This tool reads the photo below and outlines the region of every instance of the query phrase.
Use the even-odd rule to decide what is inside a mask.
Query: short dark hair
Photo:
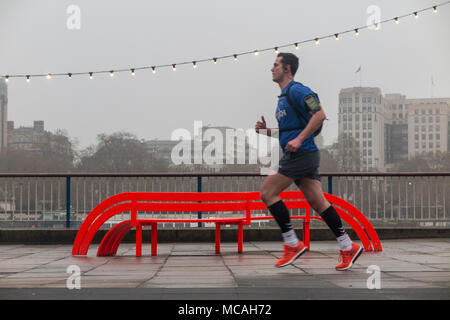
[[[282,57],[282,59],[281,61],[284,68],[288,65],[290,66],[291,72],[293,76],[295,75],[298,69],[299,65],[299,60],[297,56],[291,53],[280,53],[276,56],[278,57]]]

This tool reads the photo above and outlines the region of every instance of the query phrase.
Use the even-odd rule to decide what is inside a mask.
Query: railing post
[[[202,178],[201,176],[197,176],[197,192],[202,192]],[[200,210],[198,213],[198,219],[201,219],[202,217],[202,213]],[[202,223],[200,221],[198,224],[198,227],[202,227]]]
[[[328,194],[332,194],[332,176],[328,176]]]
[[[70,219],[71,207],[70,202],[71,204],[70,193],[71,193],[70,190],[71,181],[70,176],[66,176],[66,228],[70,228]]]

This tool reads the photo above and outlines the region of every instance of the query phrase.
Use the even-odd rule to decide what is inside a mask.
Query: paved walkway
[[[237,254],[235,243],[222,243],[222,255],[214,255],[214,243],[192,243],[158,244],[158,257],[151,257],[149,244],[143,246],[144,257],[136,258],[133,244],[121,244],[117,257],[95,257],[97,246],[92,245],[87,256],[71,256],[71,245],[0,245],[0,299],[24,299],[70,298],[91,299],[95,298],[170,299],[326,299],[334,298],[366,299],[450,299],[450,239],[415,239],[382,241],[384,251],[380,253],[364,253],[350,271],[338,272],[334,270],[338,256],[337,245],[334,241],[312,242],[311,251],[306,253],[291,266],[279,269],[272,266],[282,254],[282,242],[244,242],[244,254]],[[72,274],[67,272],[69,265],[80,270],[80,290],[67,288],[68,279]],[[380,289],[368,289],[368,284],[376,287],[375,274],[371,266],[378,266],[380,271]],[[77,285],[74,279],[70,284]]]

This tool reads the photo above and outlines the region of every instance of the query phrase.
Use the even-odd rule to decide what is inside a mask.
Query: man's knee
[[[326,199],[322,192],[308,193],[304,192],[304,194],[309,205],[313,210],[320,214],[330,206],[330,204]]]
[[[270,189],[266,188],[262,188],[260,191],[260,197],[263,202],[267,205],[268,205],[272,204],[273,200],[277,197],[277,195],[273,193]]]
[[[299,188],[303,193],[310,207],[320,214],[330,206],[330,203],[326,199],[323,193],[322,189],[321,184],[314,180],[305,178],[300,181],[296,182],[296,183]]]
[[[270,197],[269,194],[268,190],[267,190],[263,188],[263,189],[260,190],[260,198],[265,204],[266,202],[269,198]]]
[[[318,198],[310,199],[308,202],[311,207],[312,208],[318,213],[320,214],[327,209],[330,205],[328,201],[323,197],[316,197]]]

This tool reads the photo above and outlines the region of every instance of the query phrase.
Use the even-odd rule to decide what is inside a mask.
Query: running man
[[[291,225],[289,212],[279,195],[293,183],[297,185],[305,197],[311,208],[318,212],[335,236],[340,248],[340,264],[336,266],[336,270],[349,270],[364,249],[360,246],[353,243],[343,228],[341,219],[336,211],[324,197],[318,170],[320,158],[318,149],[314,141],[314,134],[321,126],[326,117],[317,95],[309,88],[293,80],[299,65],[298,57],[290,53],[279,53],[271,70],[274,81],[280,86],[281,90],[276,111],[276,116],[278,123],[280,145],[283,150],[283,156],[279,163],[278,173],[267,176],[261,188],[261,198],[280,227],[284,244],[284,252],[282,257],[274,266],[283,267],[292,263],[307,250],[303,242],[298,239]],[[254,125],[256,132],[271,136],[273,129],[267,128],[264,117]]]

